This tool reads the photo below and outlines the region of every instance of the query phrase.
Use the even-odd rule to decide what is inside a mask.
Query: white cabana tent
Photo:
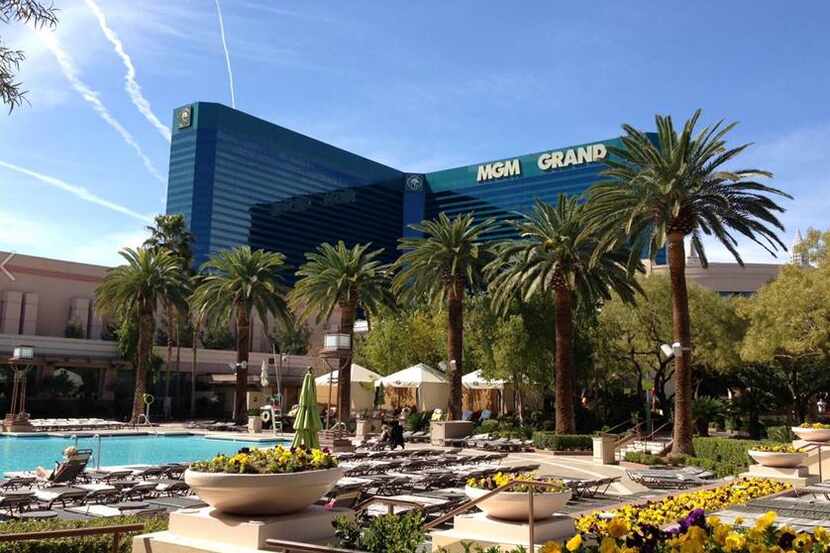
[[[509,411],[514,401],[514,392],[512,384],[504,380],[489,380],[484,378],[481,371],[477,370],[462,377],[464,406],[465,410],[476,411],[487,409],[499,413],[504,413]]]
[[[372,409],[374,401],[374,383],[380,379],[380,375],[364,367],[353,363],[351,367],[351,388],[350,395],[351,411],[355,412]],[[321,404],[327,405],[330,397],[333,406],[337,406],[338,388],[338,369],[329,373],[323,374],[315,379],[317,402]]]
[[[415,405],[418,411],[430,411],[436,409],[441,409],[446,412],[449,398],[449,384],[445,375],[423,363],[420,363],[382,378],[376,382],[376,386],[382,384],[385,390],[394,389],[409,389],[414,390],[414,396]]]

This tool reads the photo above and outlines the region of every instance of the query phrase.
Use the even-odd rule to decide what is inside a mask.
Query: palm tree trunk
[[[680,354],[675,356],[675,404],[672,455],[693,455],[692,430],[692,386],[691,361],[691,339],[687,289],[685,275],[685,251],[682,233],[673,233],[668,236],[668,256],[672,293],[673,334],[675,341],[681,344]]]
[[[153,313],[141,313],[139,322],[138,335],[136,373],[134,397],[131,418],[131,423],[135,424],[139,421],[139,417],[144,413],[144,396],[146,392],[146,376],[149,369],[153,337],[155,331]]]
[[[462,420],[462,379],[463,371],[462,367],[463,347],[463,307],[464,281],[456,276],[449,284],[447,296],[448,318],[448,356],[450,389],[449,408],[449,420]],[[453,369],[453,360],[456,364]]]
[[[352,350],[350,347],[345,355],[339,358],[338,371],[338,388],[337,411],[338,422],[346,422],[350,420],[351,397],[351,376]],[[352,303],[340,305],[340,314],[339,333],[345,334],[350,336],[350,344],[353,344],[354,323],[356,310],[356,305]]]
[[[250,315],[241,306],[237,306],[237,362],[239,364],[236,374],[236,389],[233,418],[237,424],[245,424],[247,419],[247,400],[246,402],[248,375],[247,364],[249,356],[250,336]],[[244,367],[240,366],[244,363]]]
[[[166,406],[169,400],[170,394],[171,368],[174,343],[173,332],[174,332],[173,307],[170,303],[165,302],[165,308],[167,320],[167,349],[165,371],[164,404]],[[165,408],[165,417],[167,414]]]
[[[196,384],[197,364],[198,334],[200,325],[200,321],[194,321],[193,330],[192,353],[191,383],[190,406],[190,416],[192,420],[196,415]]]
[[[555,350],[555,429],[558,434],[573,434],[575,430],[575,423],[572,386],[572,356],[571,352],[572,340],[572,302],[571,291],[565,286],[556,288],[555,293]]]

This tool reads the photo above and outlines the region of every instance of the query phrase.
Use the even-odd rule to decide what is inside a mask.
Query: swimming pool
[[[113,436],[101,438],[101,466],[140,464],[155,464],[192,461],[210,458],[219,453],[234,453],[243,447],[269,447],[283,442],[273,441],[254,441],[215,439],[192,435],[142,435],[140,436]],[[61,459],[63,450],[67,447],[75,445],[76,439],[49,436],[47,437],[0,437],[0,475],[7,471],[31,470],[39,466],[51,469],[56,461]],[[90,437],[78,437],[76,447],[93,449],[94,454],[88,466],[93,467],[97,466],[98,439]]]

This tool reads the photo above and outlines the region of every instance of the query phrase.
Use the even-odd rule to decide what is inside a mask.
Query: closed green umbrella
[[[316,402],[316,396],[314,379],[310,369],[304,379],[300,394],[298,411],[295,418],[293,427],[295,431],[292,447],[320,448],[318,432],[322,429],[320,416]]]

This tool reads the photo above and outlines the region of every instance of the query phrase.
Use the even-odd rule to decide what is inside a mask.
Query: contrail
[[[126,69],[125,80],[125,89],[134,104],[139,111],[159,132],[167,142],[171,142],[171,131],[152,111],[150,103],[143,94],[140,86],[136,79],[136,70],[131,58],[126,52],[123,43],[113,29],[109,26],[105,15],[94,0],[85,0],[88,7],[97,18],[100,28],[113,47],[115,52],[121,59]]]
[[[219,0],[215,0],[220,30],[221,39],[224,51],[229,79],[231,102],[231,107],[235,109],[235,96],[233,75],[231,65],[228,48],[226,40],[223,18]]]
[[[74,185],[60,179],[46,175],[0,160],[0,166],[21,174],[34,178],[48,185],[69,193],[84,201],[101,206],[106,208],[129,216],[144,222],[153,223],[152,217],[139,213],[119,204],[110,201],[100,197],[81,186]]]
[[[58,62],[62,72],[71,85],[92,107],[96,113],[120,135],[122,139],[136,151],[149,173],[162,183],[165,190],[167,182],[151,161],[131,134],[111,113],[101,100],[97,91],[91,88],[78,77],[77,70],[68,54],[61,48],[56,39],[51,33],[42,31],[38,33],[46,45],[53,54]],[[166,198],[166,190],[162,193]]]

